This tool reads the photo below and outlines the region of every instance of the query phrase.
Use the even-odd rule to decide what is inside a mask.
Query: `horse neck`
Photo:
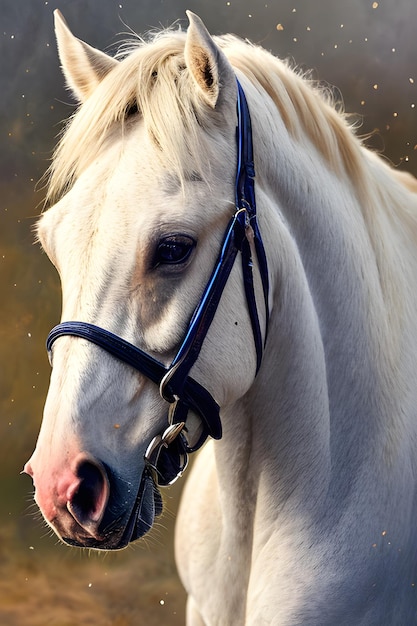
[[[295,497],[306,506],[319,498],[329,478],[329,419],[325,364],[318,323],[313,307],[309,306],[308,288],[301,271],[292,283],[281,281],[272,309],[267,346],[260,371],[248,393],[235,405],[223,413],[224,438],[215,445],[218,478],[228,511],[237,513],[239,520],[234,522],[234,527],[243,526],[264,492],[267,498],[274,492],[283,506]],[[228,506],[233,498],[239,504],[235,507]],[[315,484],[311,485],[311,476],[315,476]],[[242,516],[242,503],[246,510]],[[263,482],[264,490],[259,486]]]
[[[273,169],[281,173],[274,179],[257,175],[258,206],[269,207],[263,215],[263,232],[271,271],[273,294],[270,331],[263,365],[250,391],[224,418],[225,437],[216,448],[217,470],[226,500],[234,497],[240,502],[239,515],[244,501],[250,510],[264,493],[280,502],[283,510],[295,502],[306,510],[318,509],[318,500],[331,492],[340,499],[349,493],[356,478],[373,475],[370,468],[375,467],[375,454],[393,459],[400,455],[403,433],[394,419],[398,412],[398,390],[407,376],[406,368],[398,363],[404,351],[403,337],[404,323],[393,314],[395,300],[402,292],[400,276],[383,275],[390,264],[382,265],[366,222],[366,207],[362,206],[350,180],[332,173],[319,154],[299,155],[294,162],[282,162]],[[381,246],[391,246],[391,242],[383,240]]]

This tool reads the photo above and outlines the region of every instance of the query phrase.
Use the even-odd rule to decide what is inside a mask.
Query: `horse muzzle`
[[[129,543],[138,539],[148,532],[152,526],[155,518],[162,513],[162,499],[149,471],[144,469],[136,495],[132,495],[132,489],[126,486],[126,481],[119,480],[101,463],[85,455],[80,455],[76,462],[74,471],[64,470],[51,489],[51,483],[44,485],[45,481],[38,481],[30,460],[25,466],[24,471],[32,477],[35,485],[35,499],[45,519],[64,543],[73,546],[102,550],[117,550],[126,547]]]

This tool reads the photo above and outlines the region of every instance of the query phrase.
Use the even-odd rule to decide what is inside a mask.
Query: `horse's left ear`
[[[235,84],[233,69],[224,54],[216,44],[200,18],[190,11],[186,11],[190,24],[188,29],[184,53],[186,64],[202,96],[209,106],[214,109],[218,103],[222,85],[230,84],[230,80]]]
[[[72,34],[59,10],[54,10],[56,39],[57,37],[58,50],[63,72],[69,87],[79,102],[84,102],[97,86],[108,72],[118,64],[117,60],[94,48],[77,38]]]

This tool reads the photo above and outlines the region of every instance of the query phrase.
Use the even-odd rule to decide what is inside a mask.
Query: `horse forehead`
[[[146,131],[141,121],[122,136],[116,136],[106,150],[80,175],[66,195],[53,207],[45,213],[39,224],[39,237],[47,253],[53,252],[53,248],[59,248],[58,255],[75,255],[74,263],[82,263],[86,255],[92,260],[91,252],[99,250],[98,258],[102,258],[104,249],[118,251],[114,258],[120,259],[122,248],[117,244],[123,241],[123,253],[135,259],[139,251],[143,251],[153,242],[159,233],[187,231],[196,236],[216,224],[223,223],[224,215],[229,217],[233,202],[233,172],[226,172],[223,164],[222,176],[211,163],[204,172],[196,163],[189,163],[181,172],[167,166]],[[212,177],[216,177],[216,184],[210,185]]]
[[[107,231],[109,236],[124,228],[131,228],[131,218],[140,219],[143,213],[139,210],[141,205],[147,206],[145,217],[149,218],[156,213],[162,197],[167,194],[163,190],[169,190],[172,196],[176,191],[172,176],[163,170],[142,152],[135,150],[136,154],[119,154],[115,151],[108,151],[82,172],[68,192],[42,215],[36,227],[42,244],[57,233],[64,233],[69,237],[74,233],[79,244],[84,234],[87,241],[93,232],[97,235],[99,224],[104,223],[112,226],[112,231]]]

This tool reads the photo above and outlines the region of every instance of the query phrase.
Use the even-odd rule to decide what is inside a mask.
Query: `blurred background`
[[[170,25],[177,20],[186,27],[185,10],[189,8],[201,16],[212,34],[232,32],[251,40],[313,72],[314,77],[333,86],[344,100],[346,110],[361,120],[360,134],[373,133],[367,143],[387,156],[395,166],[417,174],[417,2],[407,0],[173,0],[0,0],[0,326],[0,623],[5,626],[117,626],[183,624],[185,597],[175,572],[172,532],[180,486],[166,493],[168,511],[152,535],[134,547],[118,554],[96,555],[58,545],[34,511],[30,478],[19,475],[36,442],[50,371],[43,343],[50,328],[60,320],[60,289],[56,273],[33,240],[32,228],[42,207],[43,191],[38,181],[46,170],[61,122],[73,111],[74,103],[64,89],[55,46],[52,11],[59,7],[75,34],[95,46],[112,53],[131,30],[140,33]]]

